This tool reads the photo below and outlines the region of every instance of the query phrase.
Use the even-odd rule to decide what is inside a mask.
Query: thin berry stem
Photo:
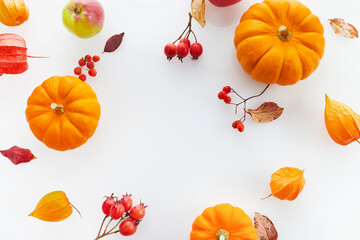
[[[126,219],[126,217],[122,217],[114,227],[106,233],[105,232],[106,235],[112,232],[122,221]]]
[[[196,44],[197,42],[197,38],[195,34],[191,29],[190,31],[193,35],[195,39]],[[189,33],[189,35],[190,35],[190,34]]]
[[[104,230],[103,234],[105,234],[107,229],[109,225],[112,221],[114,219],[111,218],[107,224]]]
[[[106,220],[108,216],[106,216],[104,217],[99,230],[98,234],[96,238],[98,238],[99,237],[103,226],[105,221]]]
[[[190,12],[189,13],[189,19],[187,27],[185,29],[179,37],[179,38],[174,41],[173,44],[174,44],[181,39],[188,29],[190,30],[188,31],[191,31],[191,27],[192,23],[191,24],[192,20],[192,16]]]

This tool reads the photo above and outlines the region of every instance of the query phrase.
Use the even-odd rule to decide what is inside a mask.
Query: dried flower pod
[[[295,200],[302,190],[305,184],[305,179],[303,175],[304,170],[301,170],[297,168],[289,167],[284,167],[272,174],[270,185],[272,193],[270,196],[272,195],[282,200],[288,200],[290,201]]]
[[[344,104],[331,99],[326,95],[325,118],[325,122],[327,130],[331,138],[337,143],[341,145],[347,145],[355,141],[358,141],[360,137],[360,116],[354,112],[351,108]]]
[[[33,212],[28,215],[38,218],[43,221],[54,222],[58,222],[63,220],[67,218],[71,215],[73,211],[72,206],[68,199],[63,191],[55,191],[45,195],[45,196],[41,198]]]

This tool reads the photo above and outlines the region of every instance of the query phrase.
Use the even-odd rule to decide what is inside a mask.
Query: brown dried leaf
[[[272,102],[264,102],[262,105],[255,110],[247,109],[246,112],[251,115],[251,116],[255,122],[259,123],[263,123],[270,122],[280,117],[284,109],[284,108],[279,107],[276,103]]]
[[[358,32],[356,28],[352,25],[348,23],[345,22],[344,19],[339,18],[335,18],[333,19],[329,19],[331,27],[333,28],[336,34],[352,39],[354,38],[358,38]]]
[[[118,34],[113,36],[108,39],[105,45],[104,52],[106,52],[110,53],[115,51],[121,44],[124,36],[124,32],[120,34]]]
[[[271,220],[267,217],[256,212],[255,215],[254,220],[254,224],[258,234],[259,240],[277,240],[278,238],[278,234],[274,225]]]
[[[13,147],[7,150],[0,151],[1,154],[9,159],[13,162],[13,164],[17,165],[21,163],[29,162],[34,159],[36,158],[31,152],[29,149],[25,149],[15,146],[13,146]]]
[[[191,11],[192,15],[199,23],[202,27],[204,27],[206,22],[205,19],[205,0],[192,0],[191,7]]]

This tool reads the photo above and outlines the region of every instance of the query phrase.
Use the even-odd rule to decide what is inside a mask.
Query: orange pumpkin
[[[257,232],[250,218],[241,208],[235,207],[229,204],[219,204],[213,207],[210,207],[203,211],[203,213],[195,219],[192,226],[192,230],[190,236],[190,240],[258,240]]]
[[[311,13],[307,7],[298,1],[292,0],[265,0],[264,2],[255,4],[242,16],[240,23],[236,29],[235,34],[234,43],[237,50],[237,58],[244,70],[256,80],[268,84],[291,85],[310,76],[317,68],[324,53],[325,40],[323,36],[324,30],[319,18]]]
[[[58,150],[63,151],[77,148],[86,142],[94,133],[97,127],[100,116],[100,107],[95,93],[88,84],[73,76],[67,76],[63,77],[55,76],[44,81],[41,85],[36,88],[28,99],[27,103],[26,116],[27,120],[34,135],[48,147]]]
[[[27,6],[24,1],[25,0],[0,0],[0,22],[8,26],[18,26],[25,22],[29,17],[29,10]]]

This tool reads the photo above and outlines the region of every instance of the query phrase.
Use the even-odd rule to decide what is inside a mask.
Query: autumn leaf
[[[263,123],[270,122],[280,117],[284,109],[278,106],[276,103],[272,102],[264,102],[261,106],[254,110],[248,109],[245,111],[249,114],[250,114],[254,121],[258,123]]]
[[[24,163],[29,162],[34,159],[36,158],[31,152],[29,149],[25,149],[15,146],[13,146],[13,147],[7,150],[0,151],[1,154],[9,159],[13,162],[13,164],[17,165],[21,163]]]
[[[352,25],[348,23],[345,22],[344,19],[339,18],[335,18],[333,19],[329,19],[331,27],[333,28],[336,34],[352,39],[354,38],[358,38],[358,32],[356,28]]]
[[[205,0],[192,0],[191,7],[191,11],[192,15],[199,23],[202,27],[204,27],[206,22],[205,19]]]
[[[277,240],[278,238],[278,234],[274,225],[271,220],[267,217],[256,212],[255,215],[254,220],[254,224],[258,234],[259,240]]]
[[[109,53],[113,52],[118,49],[118,48],[121,44],[124,36],[124,32],[120,34],[118,34],[113,36],[108,39],[105,45],[104,52],[108,52]]]

